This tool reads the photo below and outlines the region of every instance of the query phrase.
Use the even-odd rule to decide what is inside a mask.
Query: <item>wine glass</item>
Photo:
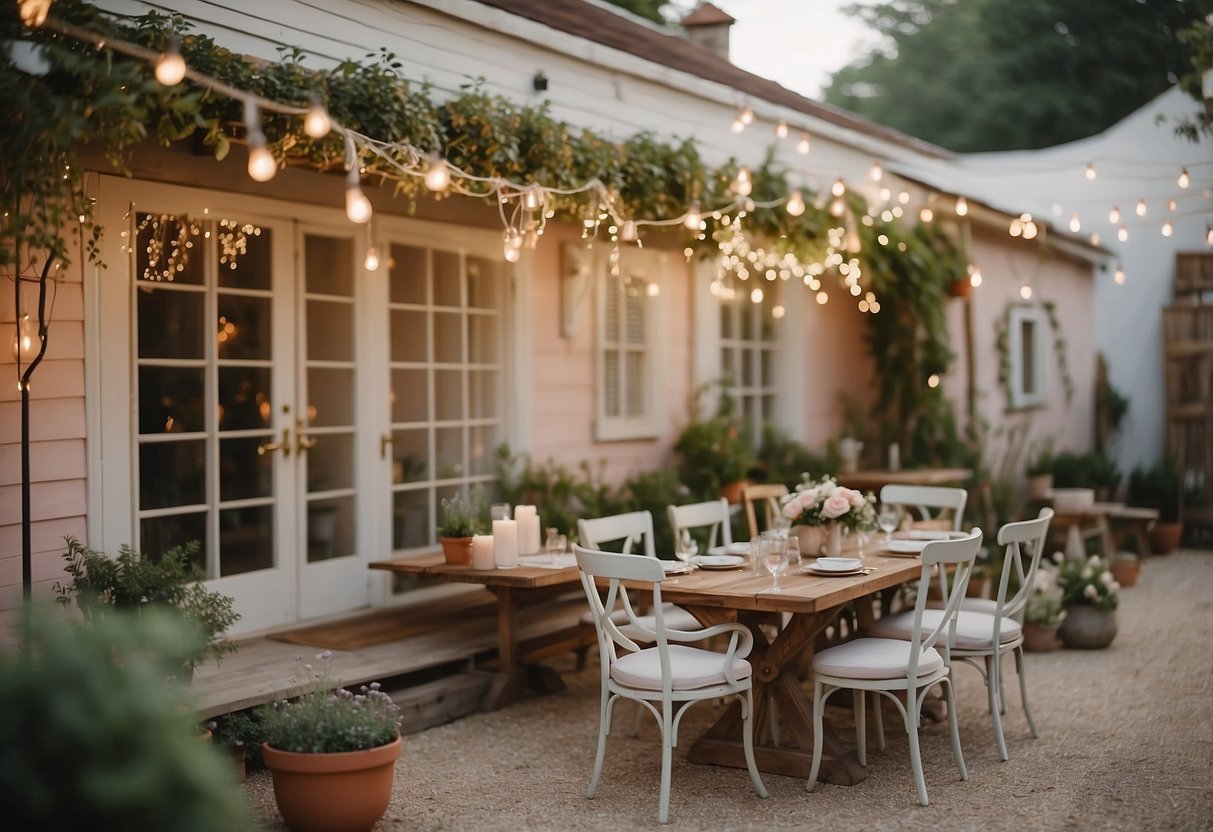
[[[557,564],[567,548],[567,536],[559,533],[558,528],[550,527],[546,529],[545,550],[550,557],[553,564]]]
[[[885,532],[884,541],[886,545],[891,541],[891,533],[898,528],[900,524],[902,515],[902,511],[899,505],[887,503],[882,503],[879,507],[877,514],[877,523],[880,529]]]
[[[698,544],[688,529],[683,529],[680,533],[677,542],[675,552],[677,559],[687,564],[698,552]]]
[[[762,543],[764,538],[761,536],[751,538],[749,551],[750,567],[750,574],[754,576],[759,576],[763,574],[762,557]]]
[[[796,536],[790,535],[786,539],[787,553],[787,571],[799,571],[802,564],[802,556],[800,551],[799,540]]]
[[[778,535],[773,535],[761,539],[762,563],[772,575],[772,585],[769,591],[774,592],[782,591],[778,582],[779,577],[786,569],[788,565],[788,539]]]

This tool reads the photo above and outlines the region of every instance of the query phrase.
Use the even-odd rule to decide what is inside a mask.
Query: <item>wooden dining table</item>
[[[705,626],[734,621],[744,624],[754,635],[754,647],[749,659],[753,668],[755,755],[759,770],[807,779],[811,767],[813,742],[812,703],[799,672],[802,657],[811,656],[817,637],[836,619],[847,602],[869,600],[883,591],[919,577],[921,568],[919,558],[868,553],[863,559],[864,575],[821,577],[800,572],[780,578],[780,592],[771,591],[771,576],[751,574],[748,567],[730,571],[699,570],[666,578],[661,585],[662,600],[675,603],[691,612]],[[707,732],[694,742],[687,756],[690,762],[745,767],[740,702],[734,701]],[[842,744],[826,722],[820,779],[845,786],[862,781],[867,775],[855,756],[852,742]],[[768,728],[772,705],[778,709],[778,738]],[[787,614],[787,620],[770,638],[772,619],[779,621],[779,614]],[[861,619],[870,615],[870,605],[859,604]]]
[[[918,468],[898,470],[864,469],[839,474],[837,480],[841,485],[862,491],[872,491],[878,494],[882,486],[892,484],[932,486],[958,486],[968,481],[973,475],[973,470],[964,468]]]

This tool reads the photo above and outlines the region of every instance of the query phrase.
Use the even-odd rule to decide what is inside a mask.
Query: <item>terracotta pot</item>
[[[1062,645],[1057,635],[1061,624],[1045,625],[1028,622],[1023,625],[1024,649],[1030,652],[1047,652],[1055,650]]]
[[[722,486],[721,495],[727,500],[730,505],[737,505],[741,503],[743,489],[750,483],[744,480],[727,483]]]
[[[442,546],[445,562],[449,564],[460,565],[470,565],[472,561],[472,543],[473,537],[440,537],[439,540]]]
[[[970,297],[972,290],[972,283],[969,275],[963,278],[954,280],[950,282],[948,289],[948,293],[951,297],[958,298],[966,298]]]
[[[1150,543],[1153,554],[1158,555],[1168,554],[1178,548],[1183,531],[1183,523],[1165,522],[1160,521],[1155,523],[1150,533]]]
[[[1110,563],[1110,570],[1115,580],[1123,587],[1131,587],[1136,585],[1142,565],[1141,559],[1135,557],[1114,557]]]
[[[1059,634],[1066,647],[1081,649],[1105,649],[1114,639],[1117,633],[1117,624],[1115,610],[1101,610],[1084,605],[1066,607],[1066,616],[1059,629]]]
[[[357,832],[370,829],[382,817],[390,802],[396,761],[401,751],[401,740],[398,736],[392,743],[367,750],[338,753],[299,753],[283,751],[263,743],[264,760],[272,775],[276,802],[287,826],[296,832]]]
[[[1029,498],[1033,500],[1047,501],[1051,497],[1053,482],[1053,477],[1052,473],[1048,473],[1029,476],[1027,481]]]

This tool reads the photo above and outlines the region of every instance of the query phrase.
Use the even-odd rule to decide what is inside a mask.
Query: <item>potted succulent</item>
[[[481,492],[477,490],[470,494],[462,491],[441,500],[442,517],[438,532],[446,563],[461,565],[470,565],[472,556],[472,537],[482,530],[480,518],[482,499]]]
[[[55,584],[59,603],[66,605],[74,602],[88,622],[96,623],[120,609],[140,613],[150,608],[168,608],[179,614],[198,631],[201,640],[177,658],[183,678],[192,678],[194,668],[208,657],[220,658],[224,653],[235,652],[236,645],[222,636],[239,619],[230,597],[206,589],[202,583],[203,573],[196,561],[199,545],[197,541],[169,550],[158,558],[145,557],[124,545],[115,559],[86,547],[73,537],[67,537],[64,570],[72,580]]]
[[[1165,457],[1149,468],[1135,467],[1129,477],[1127,499],[1128,505],[1158,509],[1159,517],[1151,531],[1151,550],[1156,554],[1166,554],[1178,547],[1183,531],[1180,510],[1182,491],[1180,472],[1172,459]]]
[[[1025,650],[1036,652],[1045,652],[1057,649],[1061,644],[1058,638],[1058,630],[1066,615],[1063,605],[1062,591],[1058,581],[1057,570],[1048,568],[1047,564],[1042,564],[1038,571],[1032,593],[1025,607],[1023,629]]]
[[[1113,641],[1117,632],[1116,609],[1118,605],[1120,586],[1107,567],[1107,563],[1096,555],[1086,559],[1069,559],[1056,552],[1053,559],[1059,563],[1058,582],[1062,592],[1062,601],[1066,614],[1059,630],[1060,637],[1067,647],[1086,649],[1098,649],[1106,647]]]
[[[286,825],[297,832],[352,832],[369,829],[382,817],[390,802],[396,761],[401,749],[399,709],[377,682],[361,688],[357,695],[345,689],[331,689],[328,664],[333,654],[327,651],[317,655],[320,670],[304,665],[311,678],[303,693],[293,700],[265,706],[261,711],[265,740],[261,748],[265,765],[271,771],[276,802]]]

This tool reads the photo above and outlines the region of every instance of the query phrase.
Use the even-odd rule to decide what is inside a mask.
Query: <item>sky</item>
[[[849,63],[878,41],[878,36],[857,18],[843,14],[840,10],[855,0],[713,0],[714,4],[736,19],[731,31],[731,60],[737,66],[775,81],[786,87],[809,97],[818,98],[831,73]]]

